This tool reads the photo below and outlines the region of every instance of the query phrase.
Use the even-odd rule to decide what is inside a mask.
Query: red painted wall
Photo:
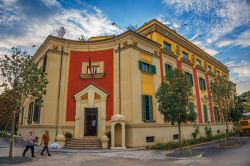
[[[211,122],[214,123],[213,108],[211,100],[211,96],[210,85],[208,74],[205,74],[207,88],[208,96],[209,105],[210,113]]]
[[[66,116],[66,121],[75,121],[75,102],[74,95],[92,83],[93,84],[97,87],[104,90],[109,93],[107,100],[106,114],[107,120],[110,120],[112,115],[113,115],[113,50],[103,50],[105,51],[83,52],[71,51],[70,58],[69,76],[68,83],[67,109]],[[93,61],[103,61],[104,63],[104,71],[105,75],[103,78],[95,79],[81,79],[80,76],[82,69],[82,62],[89,62],[89,56],[92,62]]]
[[[195,90],[197,101],[198,115],[198,119],[199,123],[202,123],[202,119],[201,104],[199,90],[198,82],[199,83],[198,81],[197,70],[196,68],[193,68],[193,73],[195,85]]]

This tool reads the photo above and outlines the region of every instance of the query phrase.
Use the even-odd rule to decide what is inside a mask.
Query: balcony
[[[82,74],[84,73],[80,74],[80,78],[83,79],[96,79],[103,78],[105,75],[105,73],[101,73],[89,74],[84,74],[86,73]]]

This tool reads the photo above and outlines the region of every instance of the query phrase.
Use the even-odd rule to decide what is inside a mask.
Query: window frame
[[[168,50],[171,51],[172,49],[172,45],[169,43],[165,41],[164,40],[163,47],[163,48]],[[166,46],[168,47],[165,47]]]
[[[188,56],[189,57],[187,52],[183,51],[182,52],[182,58],[188,60]]]
[[[152,122],[153,120],[153,96],[149,95],[142,95],[142,104],[141,102],[142,108],[142,120],[145,122]]]
[[[197,66],[201,66],[201,60],[197,59],[196,60],[196,64]]]
[[[167,80],[171,78],[173,75],[173,66],[169,64],[165,63],[165,77]]]
[[[142,72],[153,75],[154,74],[156,74],[156,66],[145,62],[140,60],[138,61],[139,67],[139,68]]]

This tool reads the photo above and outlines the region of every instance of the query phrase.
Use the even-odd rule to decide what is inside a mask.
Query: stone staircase
[[[101,140],[94,137],[95,138],[91,138],[91,137],[89,138],[84,138],[78,139],[74,138],[69,141],[66,142],[68,143],[66,143],[64,148],[69,149],[101,149]]]

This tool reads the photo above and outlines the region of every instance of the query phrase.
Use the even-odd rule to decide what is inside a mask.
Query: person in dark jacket
[[[49,151],[48,144],[50,140],[49,133],[49,132],[50,131],[46,130],[42,137],[41,144],[39,145],[42,145],[42,141],[44,143],[44,147],[40,154],[43,155],[45,154],[43,154],[46,149],[48,156],[52,156],[51,155]]]

